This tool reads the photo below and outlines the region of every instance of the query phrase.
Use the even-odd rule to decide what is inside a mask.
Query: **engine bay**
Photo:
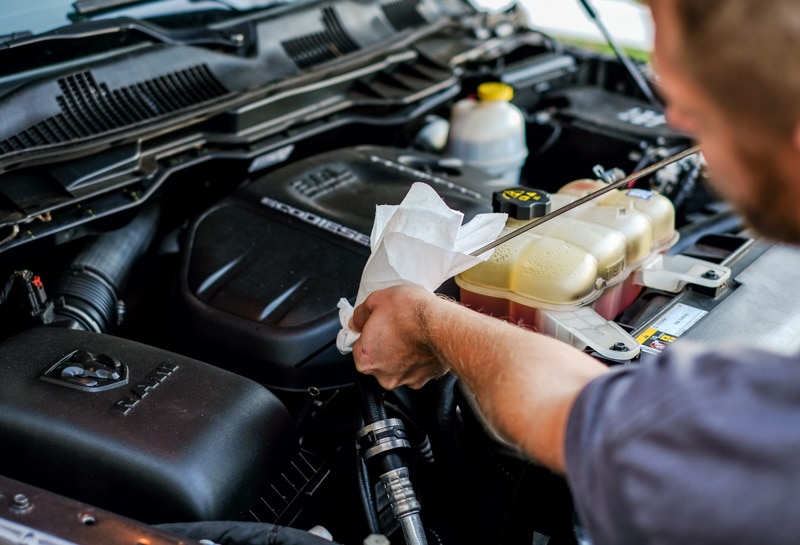
[[[377,392],[385,411],[369,407],[351,357],[336,350],[339,297],[354,300],[366,259],[376,204],[399,204],[414,182],[425,182],[467,220],[492,209],[497,194],[546,195],[553,209],[692,147],[691,139],[668,126],[662,105],[645,97],[623,63],[614,57],[560,43],[531,25],[520,9],[484,14],[457,0],[340,1],[283,6],[179,31],[163,21],[111,20],[122,32],[111,45],[104,33],[59,37],[59,43],[22,38],[0,53],[0,158],[1,368],[7,377],[0,385],[0,475],[148,524],[223,520],[263,522],[305,529],[322,524],[339,543],[358,543],[377,530],[400,544],[403,534],[382,494],[378,470],[361,458],[376,445],[400,445],[429,542],[446,543],[577,543],[569,491],[564,481],[493,434],[469,394],[450,376],[415,391]],[[693,154],[631,182],[621,190],[546,230],[537,226],[535,245],[460,276],[436,290],[475,308],[561,338],[610,365],[645,365],[680,338],[721,344],[735,338],[780,351],[798,350],[799,308],[780,288],[798,280],[800,253],[748,235],[746,225],[709,190],[702,156]],[[508,85],[524,122],[526,156],[513,181],[450,154],[448,132],[455,107],[488,81]],[[579,278],[547,257],[570,241],[574,263],[602,263]],[[10,524],[26,524],[27,509],[12,511]],[[506,280],[517,274],[534,278],[525,286]],[[48,58],[44,65],[25,65],[28,58]],[[0,497],[13,497],[12,485]]]

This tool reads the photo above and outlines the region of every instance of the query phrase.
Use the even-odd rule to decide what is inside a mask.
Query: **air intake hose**
[[[138,258],[142,256],[154,238],[158,223],[159,207],[148,206],[123,228],[100,235],[73,260],[68,269],[60,274],[51,293],[54,304],[55,324],[64,325],[65,320],[71,328],[104,333],[121,322],[120,295],[131,269]]]

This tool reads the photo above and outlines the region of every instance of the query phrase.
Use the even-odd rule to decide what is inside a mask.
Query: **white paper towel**
[[[489,258],[492,253],[491,249],[478,257],[469,254],[499,237],[507,218],[507,214],[493,213],[479,214],[462,226],[463,214],[449,208],[431,186],[418,182],[413,184],[400,205],[378,205],[370,239],[371,253],[363,271],[355,305],[361,304],[371,292],[401,284],[417,284],[433,292],[447,279]],[[348,329],[354,307],[343,297],[338,304],[341,329],[337,336],[337,347],[342,354],[352,352],[352,346],[360,335]]]

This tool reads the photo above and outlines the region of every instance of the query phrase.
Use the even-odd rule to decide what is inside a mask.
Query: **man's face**
[[[762,234],[786,241],[800,243],[800,223],[797,216],[797,201],[790,198],[798,184],[793,174],[783,171],[786,164],[786,154],[793,147],[790,142],[776,141],[775,137],[754,134],[734,122],[681,68],[681,35],[673,4],[669,1],[654,1],[652,5],[656,31],[654,62],[662,92],[667,102],[667,117],[671,125],[693,135],[700,145],[709,167],[713,189],[740,213],[748,223]]]

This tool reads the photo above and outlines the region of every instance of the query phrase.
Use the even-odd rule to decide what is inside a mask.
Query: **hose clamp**
[[[357,444],[362,453],[362,456],[365,461],[378,454],[389,451],[401,448],[411,448],[402,420],[394,418],[389,418],[376,421],[363,427],[357,434],[356,438]]]

